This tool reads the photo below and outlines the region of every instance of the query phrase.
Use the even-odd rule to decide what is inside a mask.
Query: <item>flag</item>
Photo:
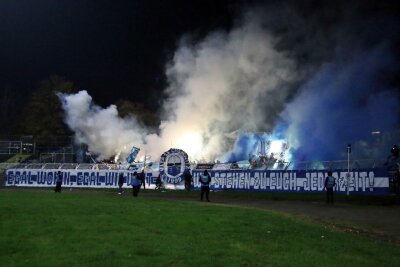
[[[140,150],[140,148],[138,148],[134,146],[133,145],[131,152],[128,156],[127,158],[127,162],[130,163],[134,162]]]

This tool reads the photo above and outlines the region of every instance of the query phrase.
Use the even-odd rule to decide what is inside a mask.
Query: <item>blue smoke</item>
[[[277,131],[271,134],[264,133],[262,134],[250,133],[243,133],[238,136],[233,147],[233,149],[221,157],[222,162],[230,162],[247,161],[250,157],[259,155],[258,146],[261,141],[268,141],[281,140],[285,142],[283,134],[284,132]],[[270,150],[265,152],[269,155]]]
[[[221,161],[226,162],[235,162],[249,159],[249,154],[253,154],[256,149],[257,145],[257,135],[253,133],[244,133],[239,135],[235,142],[234,146],[232,150],[221,157]]]
[[[286,128],[286,136],[291,147],[292,159],[296,161],[309,160],[331,160],[344,158],[348,142],[354,145],[373,142],[371,131],[379,131],[383,132],[390,131],[399,127],[399,94],[389,86],[383,77],[388,76],[396,70],[398,66],[387,45],[382,44],[369,51],[357,54],[337,62],[324,65],[310,80],[301,87],[297,96],[285,109],[281,114],[282,121],[275,128],[281,130]],[[365,150],[360,146],[353,151],[360,157],[370,158],[371,150]]]

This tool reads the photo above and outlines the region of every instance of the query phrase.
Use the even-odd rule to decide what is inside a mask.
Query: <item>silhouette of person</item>
[[[156,180],[155,185],[156,185],[155,189],[161,189],[162,185],[161,177],[160,174],[159,174]]]
[[[386,163],[385,164],[387,167],[388,172],[389,176],[389,188],[392,194],[400,194],[400,166],[399,149],[397,145],[394,145],[391,150],[391,154],[387,159]]]
[[[122,171],[119,175],[118,182],[119,190],[118,194],[122,194],[124,191],[122,187],[123,187],[124,181],[124,177]]]
[[[209,202],[210,201],[209,198],[210,186],[211,178],[207,170],[205,170],[203,174],[199,176],[199,181],[201,184],[201,201],[203,201],[203,197],[205,193],[206,196],[206,200]]]
[[[61,193],[62,181],[63,179],[61,171],[58,171],[56,179],[56,183],[55,192],[57,192]]]
[[[139,178],[141,182],[141,184],[145,190],[146,188],[145,181],[145,177],[144,168],[139,175]]]
[[[336,180],[335,179],[332,175],[332,171],[328,171],[328,175],[325,179],[325,187],[327,191],[326,192],[326,203],[329,204],[333,204],[334,202],[334,198],[333,189],[336,184]]]
[[[137,197],[139,193],[141,185],[141,182],[139,176],[135,170],[132,176],[132,180],[133,196],[136,197]]]
[[[185,190],[188,191],[192,190],[191,189],[191,185],[193,180],[192,177],[192,176],[190,172],[190,170],[186,169],[184,173]]]

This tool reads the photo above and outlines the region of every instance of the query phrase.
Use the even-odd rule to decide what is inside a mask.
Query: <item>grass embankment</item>
[[[142,196],[136,199],[105,193],[63,193],[4,190],[0,192],[0,266],[267,266],[400,266],[400,247],[337,231],[291,217],[256,209],[220,206],[208,203],[170,201]]]
[[[22,162],[26,160],[33,155],[27,154],[16,154],[14,155],[4,162],[2,163],[17,163]]]

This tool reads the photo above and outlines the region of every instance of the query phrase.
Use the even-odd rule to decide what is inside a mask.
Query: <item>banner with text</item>
[[[324,191],[324,181],[327,174],[325,171],[284,171],[262,170],[208,170],[212,178],[211,189],[216,190],[235,190],[258,191],[276,191],[299,192],[320,192]],[[107,170],[61,170],[63,178],[63,186],[67,187],[98,188],[117,188],[119,172],[123,172],[125,181],[124,187],[131,187],[131,178],[132,172],[125,171]],[[389,194],[389,180],[387,171],[384,169],[366,169],[351,172],[349,181],[349,191],[354,193],[367,194]],[[6,186],[17,186],[48,187],[55,186],[57,173],[60,170],[26,169],[9,169],[6,173]],[[346,192],[347,188],[347,172],[343,171],[333,171],[333,175],[336,179],[336,185],[335,190],[339,192]],[[197,170],[192,170],[194,189],[200,188],[199,178],[203,171]],[[146,183],[151,189],[155,183],[158,172],[156,173],[146,173]],[[175,184],[173,188],[180,189],[184,186]],[[168,185],[166,177],[161,177],[165,184]]]
[[[307,171],[303,170],[285,171],[261,170],[229,170],[227,171],[209,171],[212,179],[211,189],[218,190],[227,190],[231,189],[236,190],[265,191],[309,192],[320,192],[324,191],[324,182],[327,175],[327,171]],[[386,169],[366,169],[350,172],[349,187],[349,191],[366,194],[389,194],[389,179]],[[332,171],[336,181],[335,191],[346,192],[347,188],[347,171]],[[200,175],[204,172],[194,170],[192,174],[195,188],[201,186],[199,180]]]

